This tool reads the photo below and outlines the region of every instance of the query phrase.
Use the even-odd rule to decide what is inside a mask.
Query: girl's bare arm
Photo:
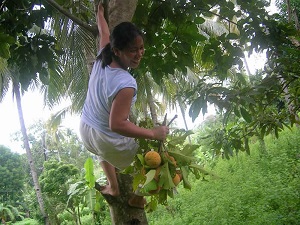
[[[109,39],[110,33],[108,25],[106,19],[105,21],[104,13],[104,9],[101,3],[99,3],[98,6],[97,19],[97,23],[99,35],[99,47],[100,49],[107,45],[110,41]]]

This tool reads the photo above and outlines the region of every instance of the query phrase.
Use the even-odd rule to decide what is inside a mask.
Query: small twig
[[[162,122],[162,126],[166,126],[167,117],[167,113],[166,112],[163,123]]]
[[[177,114],[170,120],[170,122],[166,125],[169,126],[170,126],[173,121],[178,117]]]
[[[158,152],[161,153],[163,148],[163,141],[159,141],[159,145]],[[167,114],[166,112],[163,123],[162,122],[162,126],[166,126],[167,118]]]

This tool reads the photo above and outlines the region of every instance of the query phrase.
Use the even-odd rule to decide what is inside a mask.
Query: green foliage
[[[44,162],[47,160],[49,161],[54,160],[63,161],[68,164],[72,164],[78,168],[83,168],[85,161],[91,154],[83,147],[82,143],[75,132],[68,128],[62,127],[56,128],[54,133],[48,126],[48,123],[39,120],[27,128],[28,138],[31,144],[31,150],[37,171],[38,175],[40,175],[42,171]],[[21,141],[22,137],[20,132],[16,132],[14,137],[17,141]],[[24,165],[28,170],[29,175],[29,168],[28,163],[24,164]],[[41,146],[44,146],[43,151],[41,155]]]
[[[100,192],[95,190],[95,180],[96,182],[94,171],[94,164],[92,158],[88,158],[85,163],[85,170],[83,174],[84,178],[70,185],[68,192],[68,198],[67,203],[68,207],[72,207],[72,205],[76,207],[81,209],[79,216],[80,217],[84,215],[83,211],[84,207],[89,210],[87,214],[92,215],[92,219],[93,223],[98,224],[102,224],[101,221],[105,221],[108,216],[108,210],[107,205],[103,197]]]
[[[13,222],[19,221],[23,219],[23,216],[21,216],[17,208],[16,208],[11,205],[5,205],[2,203],[0,203],[0,218],[1,222],[7,222],[5,223],[9,224]]]
[[[23,90],[27,90],[29,86],[32,82],[36,82],[38,74],[41,81],[45,84],[49,84],[50,71],[54,72],[56,70],[58,54],[60,54],[56,46],[56,38],[46,33],[44,29],[47,20],[50,15],[45,7],[38,7],[33,1],[22,0],[17,3],[13,1],[6,2],[1,6],[0,21],[1,19],[0,30],[2,34],[2,40],[5,36],[5,41],[1,43],[2,49],[0,56],[6,58],[8,63],[8,68],[16,70],[13,75],[15,79],[22,84]]]
[[[24,186],[24,178],[25,174],[23,168],[21,157],[19,154],[11,152],[11,150],[5,147],[0,145],[0,175],[1,179],[0,188],[0,202],[7,203],[11,204],[23,200],[23,197],[20,190],[22,190]]]
[[[28,218],[25,218],[24,220],[14,223],[14,225],[41,225],[41,223],[36,220]]]
[[[46,161],[44,164],[44,169],[39,179],[42,192],[44,196],[44,200],[46,208],[49,213],[49,217],[51,221],[56,221],[58,220],[57,216],[59,212],[63,211],[67,206],[68,195],[67,194],[70,185],[73,181],[77,179],[79,174],[79,170],[73,165],[62,162],[52,161]],[[75,209],[73,205],[69,206],[71,211],[75,214]]]
[[[149,224],[157,225],[170,224],[174,225],[179,224],[229,224],[233,225],[244,224],[269,224],[273,225],[286,224],[297,225],[300,219],[300,195],[299,191],[300,185],[300,174],[299,141],[300,133],[299,129],[293,129],[293,131],[285,130],[279,138],[275,139],[270,135],[266,141],[266,145],[269,153],[261,156],[259,143],[250,144],[252,156],[240,155],[231,159],[230,161],[218,159],[214,171],[221,179],[195,180],[192,191],[184,189],[178,189],[179,196],[170,200],[166,207],[160,207],[154,212],[148,215]]]

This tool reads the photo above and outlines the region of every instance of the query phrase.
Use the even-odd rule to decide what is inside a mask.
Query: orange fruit
[[[176,172],[179,176],[181,181],[183,179],[181,171],[178,169],[176,169]]]
[[[180,179],[180,175],[176,173],[173,179],[173,182],[176,187],[180,182],[182,180]]]
[[[151,150],[146,153],[144,158],[145,160],[146,165],[147,165],[151,168],[155,168],[159,167],[159,166],[161,163],[161,157],[158,152]]]

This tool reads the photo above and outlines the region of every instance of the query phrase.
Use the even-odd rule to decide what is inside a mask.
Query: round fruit
[[[158,152],[154,151],[151,151],[147,152],[144,158],[145,160],[146,165],[147,165],[151,168],[157,168],[161,163],[161,157]]]
[[[180,181],[183,179],[182,174],[180,170],[181,169],[176,169],[176,173],[179,175],[180,179]]]
[[[180,182],[182,180],[180,179],[180,175],[176,173],[173,179],[173,182],[176,187]]]

